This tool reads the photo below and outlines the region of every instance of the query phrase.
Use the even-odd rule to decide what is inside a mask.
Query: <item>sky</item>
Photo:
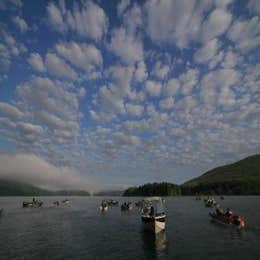
[[[151,182],[169,181],[175,183],[181,183],[214,167],[235,161],[260,151],[260,2],[256,0],[152,0],[140,1],[120,0],[60,1],[0,0],[0,177],[22,180],[47,188],[86,188],[90,190],[119,188]]]

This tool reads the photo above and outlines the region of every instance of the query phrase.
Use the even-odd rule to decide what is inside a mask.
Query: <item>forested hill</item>
[[[94,196],[102,196],[100,197],[105,196],[123,196],[121,195],[125,192],[121,190],[112,190],[110,191],[101,191],[94,193]]]
[[[165,182],[161,183],[149,183],[141,186],[135,187],[131,187],[126,190],[123,195],[124,196],[170,196],[181,195],[181,188],[177,185]]]
[[[52,191],[44,189],[25,183],[8,180],[6,180],[0,179],[0,196],[59,196],[57,195],[64,196],[74,196],[72,195],[79,196],[87,196],[90,194],[86,191],[78,190],[68,190]]]
[[[260,155],[258,154],[246,158],[235,163],[215,168],[198,177],[187,182],[179,186],[175,184],[167,183],[149,183],[141,186],[128,188],[123,195],[126,196],[164,196],[187,195],[193,195],[198,193],[204,195],[210,194],[243,195],[260,195]]]
[[[191,180],[183,184],[182,187],[183,193],[187,193],[194,194],[195,192],[202,193],[206,193],[239,194],[260,194],[260,153],[255,155],[251,156],[234,163],[219,167],[209,171],[197,178]]]

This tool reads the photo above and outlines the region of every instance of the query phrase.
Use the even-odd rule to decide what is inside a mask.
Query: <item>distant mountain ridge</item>
[[[60,196],[87,196],[91,195],[86,191],[82,190],[64,190],[52,191],[40,188],[30,184],[15,181],[3,179],[0,179],[0,196]]]

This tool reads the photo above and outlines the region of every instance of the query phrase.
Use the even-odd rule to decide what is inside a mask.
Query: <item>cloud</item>
[[[259,15],[260,13],[260,5],[258,0],[250,0],[248,3],[247,8],[251,11],[249,12],[255,13]]]
[[[133,104],[127,103],[125,106],[127,113],[132,116],[140,116],[142,115],[144,110],[143,106],[139,105],[135,105]]]
[[[198,2],[194,0],[167,0],[163,1],[154,0],[150,1],[146,1],[145,8],[147,15],[147,31],[152,40],[158,43],[173,44],[182,49],[188,47],[191,42],[196,42],[201,41],[206,42],[225,33],[229,26],[232,20],[232,15],[224,7],[227,5],[226,1],[218,1],[217,4],[218,8],[215,9],[209,14],[207,19],[204,19],[213,6],[213,1],[204,1]]]
[[[117,10],[118,16],[121,16],[128,7],[130,4],[130,0],[121,0],[121,1],[117,6]]]
[[[222,66],[227,69],[230,69],[235,67],[240,64],[241,64],[242,61],[242,57],[237,53],[236,53],[231,50],[229,50],[226,54],[224,59],[222,63]]]
[[[71,89],[62,82],[57,81],[53,81],[47,78],[40,77],[36,77],[29,81],[17,86],[16,95],[20,105],[26,115],[25,119],[30,120],[45,130],[39,131],[45,133],[42,137],[52,139],[52,134],[54,130],[66,130],[72,133],[70,134],[75,137],[79,127],[77,122],[79,118],[78,107],[79,107],[77,90]],[[29,127],[28,122],[24,121]]]
[[[7,5],[7,1],[1,1],[0,4],[0,10],[5,10],[9,9],[14,10],[21,8],[23,5],[22,1],[20,0],[9,0]]]
[[[207,63],[216,55],[218,50],[220,46],[219,42],[216,38],[207,42],[199,49],[195,52],[194,57],[195,61],[199,63]]]
[[[27,134],[40,134],[43,130],[43,128],[42,127],[38,125],[34,125],[29,123],[24,123],[22,122],[17,124],[17,128],[21,131]]]
[[[93,181],[92,183],[85,177],[80,175],[78,171],[75,169],[67,167],[59,167],[54,165],[35,155],[31,154],[18,154],[10,155],[0,154],[0,164],[2,165],[0,171],[0,178],[23,182],[32,184],[40,187],[54,190],[63,189],[83,189],[87,190],[91,188],[93,189]]]
[[[174,78],[173,78],[169,80],[166,86],[163,90],[163,92],[164,96],[169,97],[173,96],[179,89],[180,87],[180,83],[178,79]]]
[[[145,83],[145,88],[148,94],[152,96],[159,96],[161,92],[161,89],[162,87],[160,83],[155,81],[147,80]]]
[[[215,9],[210,15],[208,19],[205,21],[204,22],[202,26],[202,39],[204,42],[212,39],[226,32],[232,20],[232,16],[228,11],[221,9]]]
[[[100,40],[105,33],[107,29],[108,24],[108,20],[102,8],[90,1],[81,5],[82,6],[75,5],[72,11],[66,9],[65,2],[61,1],[59,5],[56,5],[50,2],[47,7],[48,19],[49,23],[53,30],[63,33],[70,31],[74,31],[79,35],[83,37],[87,37],[96,40]]]
[[[134,35],[127,32],[125,28],[122,27],[114,30],[113,29],[111,41],[108,46],[109,50],[110,50],[126,64],[131,64],[137,61],[139,61],[143,60],[143,45],[141,40],[139,39]]]
[[[196,86],[197,82],[198,82],[199,72],[197,69],[188,69],[188,70],[179,76],[179,80],[181,83],[182,84],[181,89],[181,93],[184,95],[190,94],[195,86]]]
[[[86,93],[86,89],[82,87],[80,88],[79,88],[78,92],[78,96],[81,98],[85,97]]]
[[[75,42],[62,42],[58,44],[56,44],[55,48],[58,54],[62,57],[68,61],[73,65],[83,70],[88,71],[89,71],[96,68],[101,66],[103,62],[102,55],[100,51],[92,44],[79,44]]]
[[[14,106],[4,102],[0,102],[0,114],[1,114],[5,116],[9,117],[15,120],[23,118],[24,115],[23,112],[21,112],[18,108]]]
[[[141,61],[137,63],[137,65],[134,75],[135,80],[139,82],[140,82],[144,81],[147,77],[148,75],[146,65],[144,62],[145,61]]]
[[[239,81],[241,74],[235,70],[231,69],[223,69],[219,70],[213,71],[205,75],[204,76],[201,82],[201,95],[203,99],[206,104],[211,105],[215,104],[215,102],[225,108],[229,108],[233,106],[236,102],[234,93],[232,89],[230,87]]]
[[[45,72],[46,70],[45,66],[43,62],[42,58],[39,53],[31,53],[29,59],[28,57],[28,62],[34,70],[41,72]]]
[[[257,48],[260,44],[260,24],[259,17],[255,16],[249,20],[239,21],[239,20],[234,22],[228,32],[228,38],[235,43],[236,47],[242,51],[242,52],[246,53],[251,50]]]
[[[110,112],[114,113],[118,114],[116,113],[124,114],[125,112],[124,102],[120,94],[120,93],[117,92],[117,88],[115,86],[111,85],[112,86],[103,86],[100,88],[99,95],[101,104],[103,111],[110,113]]]
[[[25,3],[22,12],[13,8],[13,4],[7,5],[5,10],[13,13],[0,31],[0,69],[3,74],[0,78],[1,89],[3,93],[0,105],[0,131],[2,150],[10,147],[20,154],[33,154],[58,168],[76,169],[83,174],[87,168],[92,175],[97,174],[98,178],[106,180],[109,174],[112,181],[131,181],[126,174],[140,181],[140,175],[144,181],[149,181],[156,177],[158,167],[163,170],[162,178],[175,178],[172,171],[176,164],[209,168],[241,155],[259,150],[259,77],[260,73],[257,49],[259,45],[259,20],[256,3],[252,0],[238,6],[235,0],[175,0],[119,1],[112,9],[100,1],[75,1],[71,4],[62,0],[49,2],[42,8],[46,8],[45,24],[36,20],[27,38],[21,33],[18,39],[11,29],[16,30],[12,20],[14,16],[30,21],[28,17],[29,7]],[[39,44],[37,35],[43,33],[48,39],[48,46]],[[26,54],[27,48],[19,41],[24,41],[30,48],[30,53]],[[14,84],[9,84],[6,78],[15,78]]]
[[[136,136],[133,136],[127,135],[121,132],[118,132],[114,133],[115,142],[120,145],[131,145],[136,146],[140,143],[140,139]]]
[[[151,74],[162,80],[163,79],[167,76],[170,71],[170,67],[168,65],[164,64],[163,64],[159,61],[157,61],[154,66],[153,70],[152,70]]]
[[[234,0],[216,0],[215,2],[217,3],[215,3],[217,7],[224,8],[228,7],[233,1]]]
[[[60,9],[53,3],[49,3],[47,7],[48,19],[51,26],[53,26],[53,29],[57,30],[55,31],[63,32],[67,30],[67,28],[65,22],[63,20],[62,13]]]
[[[56,54],[52,53],[47,53],[46,58],[46,62],[45,62],[47,70],[51,75],[56,76],[60,78],[74,79],[74,81],[77,77],[77,74],[63,59],[59,58]]]
[[[28,30],[28,26],[25,20],[18,16],[17,16],[13,18],[13,21],[14,23],[20,31],[22,33],[26,32]]]
[[[174,99],[171,97],[167,97],[169,98],[166,98],[160,101],[159,105],[161,109],[169,109],[173,107],[174,103]]]
[[[10,66],[14,60],[20,56],[22,54],[27,51],[27,49],[24,44],[17,42],[13,36],[9,33],[5,31],[3,30],[4,29],[0,30],[0,66],[0,71],[8,71]]]
[[[147,31],[152,40],[159,43],[172,43],[181,48],[187,47],[190,42],[194,40],[199,39],[200,29],[205,12],[208,11],[212,4],[210,1],[204,1],[198,4],[197,5],[195,0],[181,0],[183,1],[175,0],[167,0],[163,1],[154,0],[150,1],[147,1],[145,5],[145,10],[147,14]]]

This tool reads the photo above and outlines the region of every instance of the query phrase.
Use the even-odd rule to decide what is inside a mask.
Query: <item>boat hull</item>
[[[151,231],[155,233],[158,233],[164,230],[165,230],[166,221],[166,217],[165,216],[159,217],[142,216],[142,221],[144,229],[144,230]]]
[[[101,205],[100,207],[100,211],[104,212],[108,210],[108,206],[102,207]]]

